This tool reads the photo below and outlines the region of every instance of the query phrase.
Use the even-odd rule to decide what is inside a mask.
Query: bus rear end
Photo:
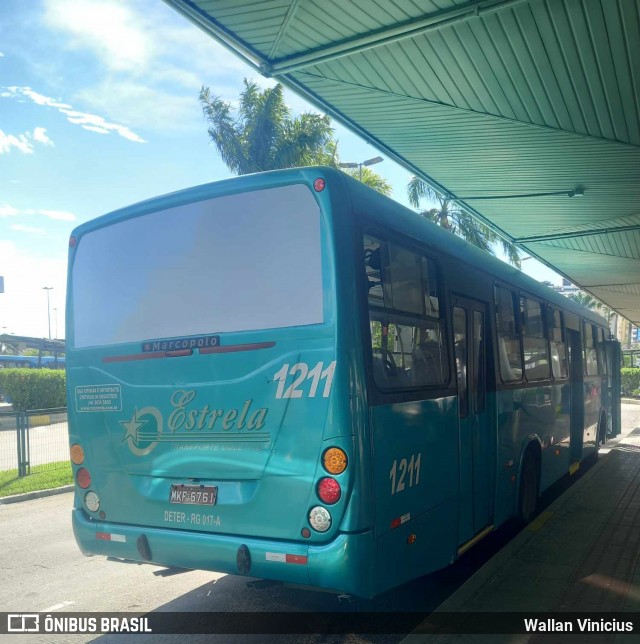
[[[72,525],[82,552],[178,567],[204,569],[334,588],[369,595],[366,560],[371,544],[370,534],[350,522],[357,453],[349,406],[349,379],[338,358],[332,225],[328,193],[315,168],[241,178],[177,193],[113,213],[77,228],[71,240],[68,298],[67,361],[70,439],[76,491]]]

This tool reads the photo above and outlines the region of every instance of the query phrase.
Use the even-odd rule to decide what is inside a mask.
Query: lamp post
[[[47,299],[48,321],[48,337],[50,341],[51,339],[51,331],[50,298],[50,290],[53,290],[53,287],[41,287],[44,288],[42,289],[47,291]]]
[[[54,316],[54,329],[55,339],[58,339],[58,325],[57,312],[57,308],[55,307],[53,308]]]
[[[363,166],[370,166],[381,162],[385,159],[379,156],[358,163],[352,162],[338,163],[339,167],[344,168],[359,168],[359,180],[362,181],[362,170]]]

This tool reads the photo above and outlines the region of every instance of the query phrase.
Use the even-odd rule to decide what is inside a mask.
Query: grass
[[[0,471],[0,497],[4,497],[12,495],[60,487],[66,485],[73,483],[73,477],[70,463],[66,461],[31,467],[31,473],[27,476],[19,478],[17,469],[4,471]]]

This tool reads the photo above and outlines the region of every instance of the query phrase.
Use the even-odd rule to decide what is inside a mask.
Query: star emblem
[[[132,439],[134,444],[138,445],[138,432],[140,428],[147,424],[148,420],[138,420],[137,414],[138,412],[137,408],[135,408],[131,419],[127,421],[119,421],[125,431],[125,434],[122,440],[122,442]]]

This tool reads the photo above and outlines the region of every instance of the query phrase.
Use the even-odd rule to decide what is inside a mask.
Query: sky
[[[113,210],[155,196],[232,176],[209,141],[198,98],[202,85],[210,87],[212,95],[236,102],[245,77],[265,86],[273,85],[159,0],[1,0],[0,5],[0,276],[4,276],[4,293],[0,293],[0,332],[48,338],[50,318],[51,337],[63,338],[68,237],[75,226]],[[358,162],[383,154],[334,122],[341,161]],[[387,159],[372,168],[391,183],[395,199],[405,204],[408,171]],[[522,267],[538,279],[559,282],[559,278],[532,259]],[[284,96],[294,115],[314,108],[289,91]]]

